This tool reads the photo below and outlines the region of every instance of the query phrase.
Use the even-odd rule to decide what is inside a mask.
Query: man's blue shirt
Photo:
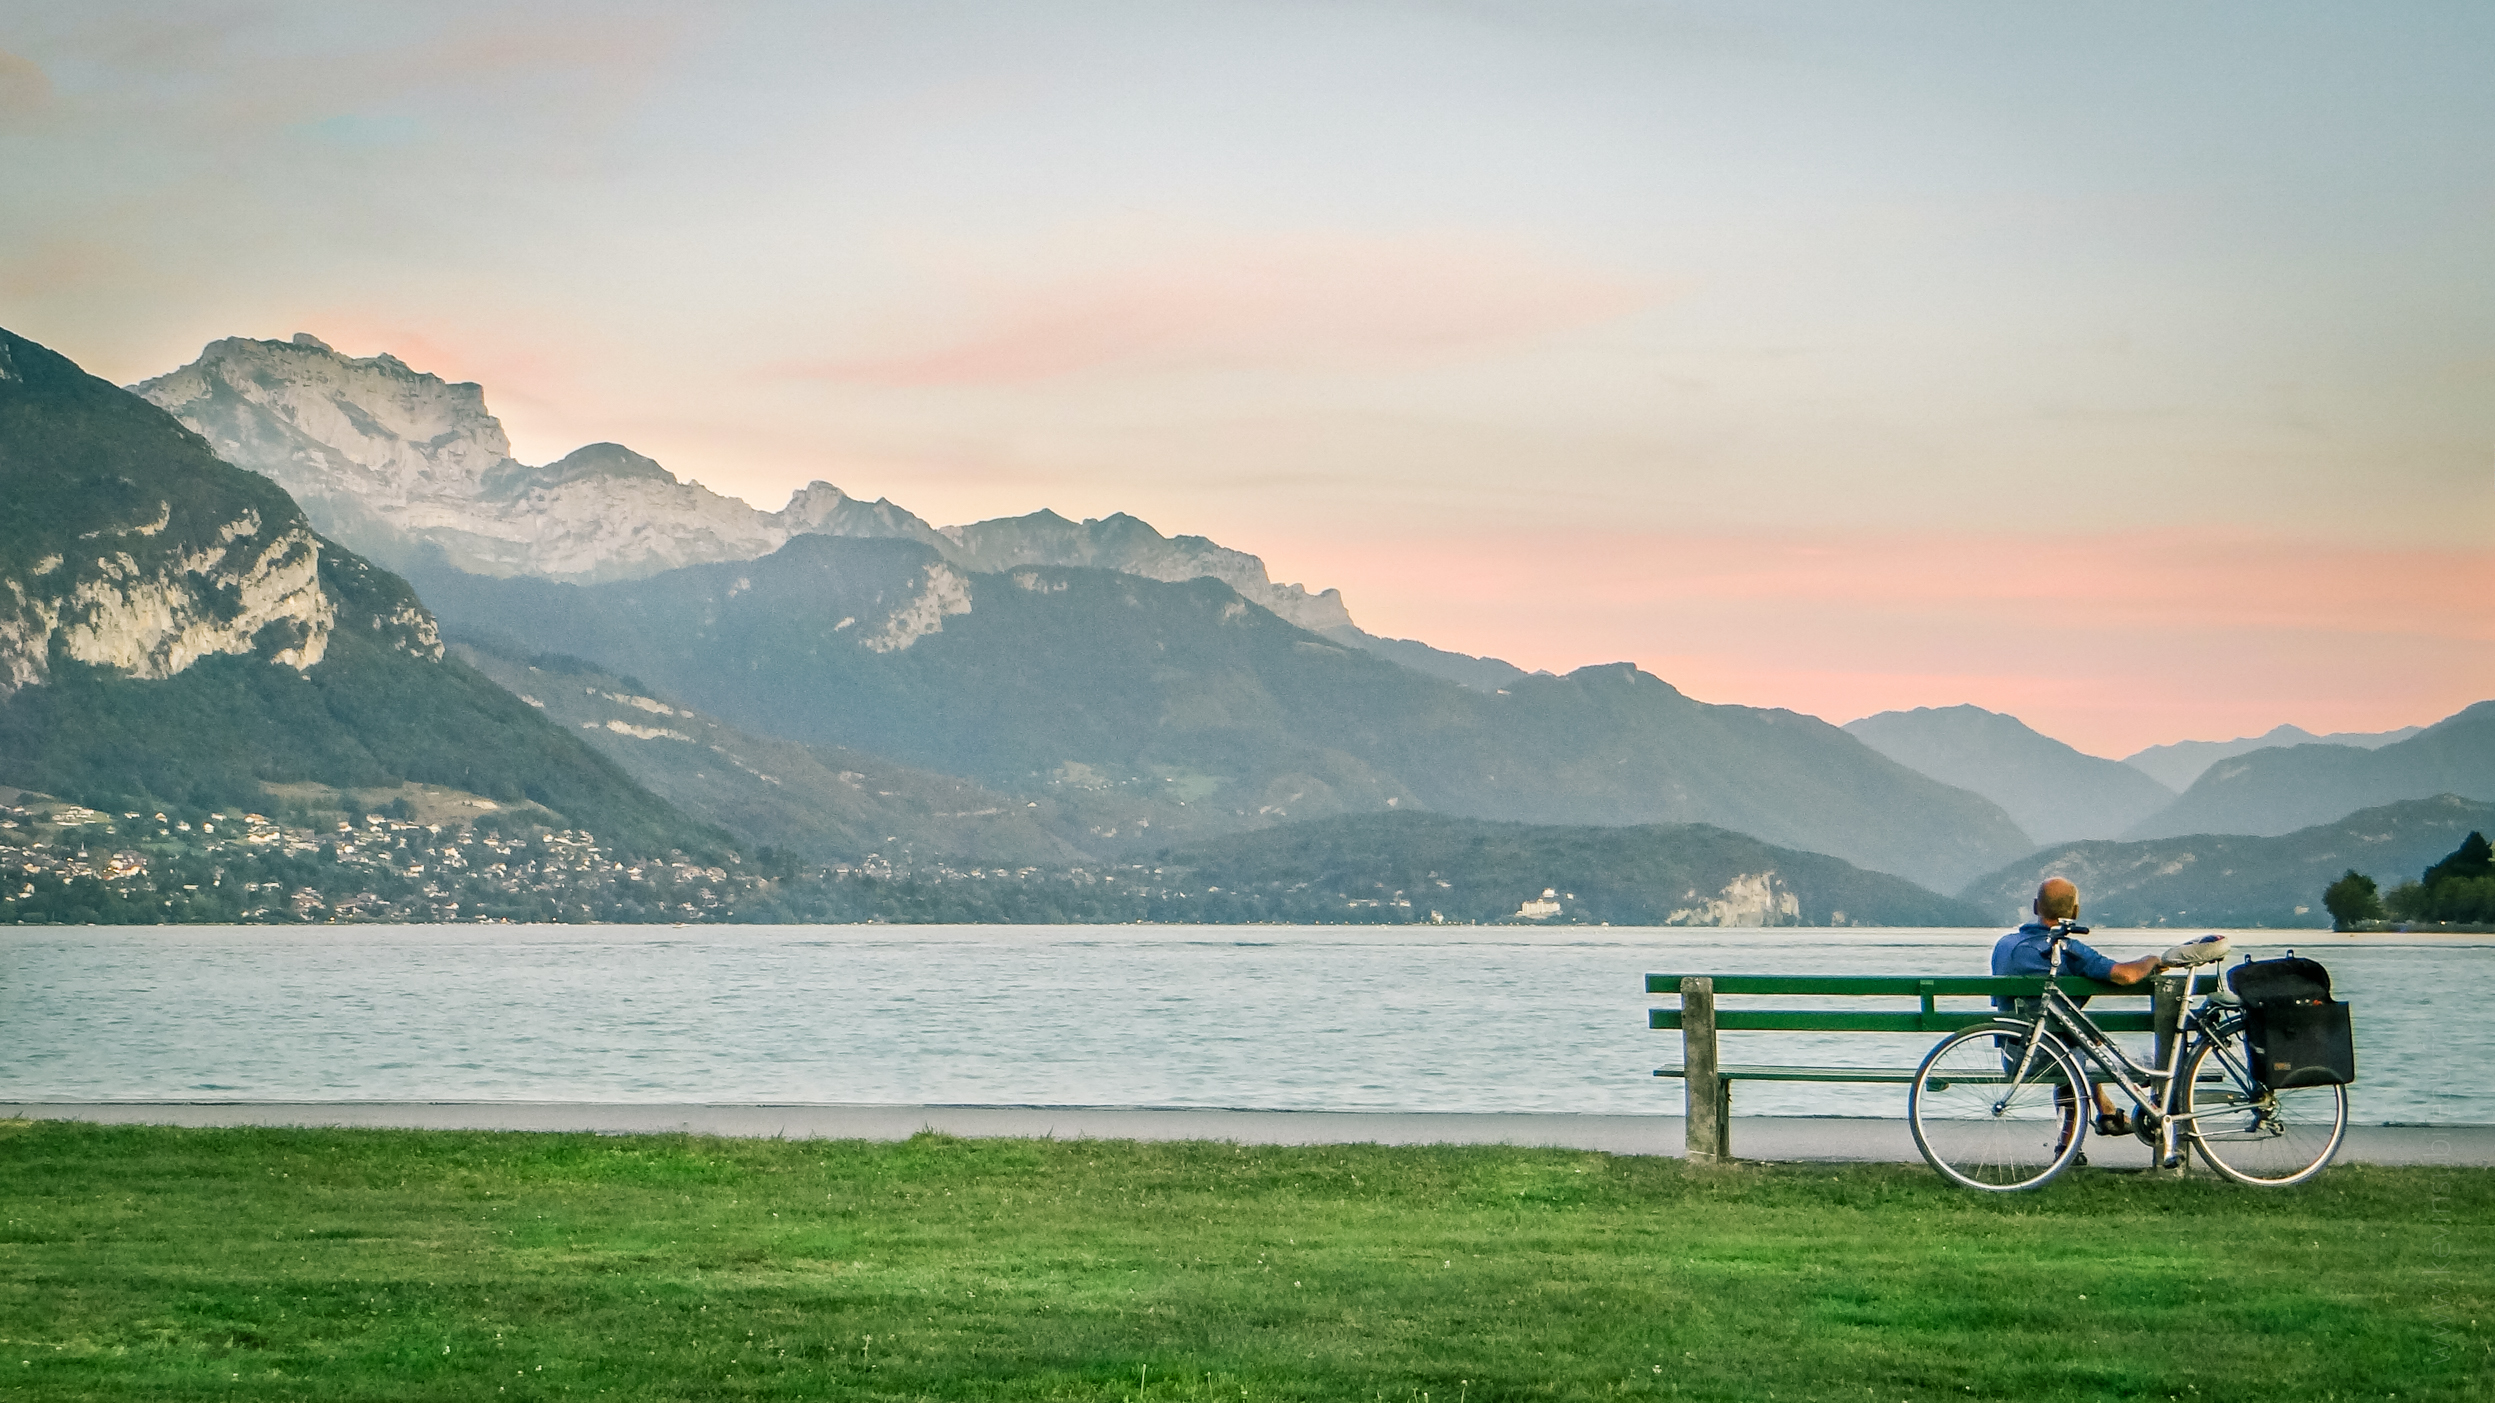
[[[2041,924],[2029,923],[2002,937],[1993,949],[1991,966],[1994,977],[2021,976],[2044,976],[2048,971],[2047,945],[2052,928]],[[2073,937],[2064,942],[2063,973],[2109,982],[2116,962]]]

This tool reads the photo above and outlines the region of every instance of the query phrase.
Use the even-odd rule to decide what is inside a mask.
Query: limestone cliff
[[[231,473],[241,492],[182,470],[207,455],[197,439],[161,416],[127,424],[111,413],[126,397],[33,342],[0,331],[0,483],[8,501],[9,528],[0,544],[0,699],[49,679],[55,654],[141,680],[173,677],[207,656],[253,654],[300,672],[322,661],[338,616],[320,581],[321,545],[301,513],[280,491]],[[77,431],[98,408],[103,431],[91,437]]]

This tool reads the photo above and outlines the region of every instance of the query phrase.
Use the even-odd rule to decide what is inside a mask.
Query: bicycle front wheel
[[[1929,1164],[1945,1178],[1967,1188],[1996,1192],[2032,1189],[2049,1182],[2079,1155],[2085,1134],[2086,1082],[2060,1043],[2047,1035],[2021,1078],[2012,1080],[2026,1041],[2027,1025],[1998,1024],[1965,1029],[1942,1040],[1924,1059],[1909,1090],[1909,1118],[1915,1141]]]
[[[2335,1085],[2274,1090],[2259,1085],[2251,1074],[2247,1046],[2229,1030],[2216,1039],[2204,1041],[2191,1060],[2185,1095],[2186,1123],[2202,1157],[2216,1173],[2242,1184],[2265,1187],[2294,1185],[2315,1176],[2330,1163],[2344,1139],[2347,1105],[2345,1086]]]

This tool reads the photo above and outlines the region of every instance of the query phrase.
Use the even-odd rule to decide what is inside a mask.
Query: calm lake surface
[[[1678,1113],[1681,1084],[1650,1073],[1679,1059],[1677,1035],[1646,1030],[1645,973],[1986,973],[1991,931],[1181,927],[373,927],[311,928],[35,928],[0,930],[0,1100],[790,1102],[1628,1113]],[[2267,956],[2291,946],[2326,963],[2353,1009],[2361,1064],[2355,1117],[2368,1122],[2495,1124],[2495,1022],[2486,1004],[2495,940],[2243,932],[2236,948]],[[1913,1065],[1933,1036],[1727,1034],[1726,1060]],[[1903,1087],[1739,1085],[1735,1112],[1903,1115]],[[2091,942],[2119,959],[2164,948],[2176,933],[2098,931]]]

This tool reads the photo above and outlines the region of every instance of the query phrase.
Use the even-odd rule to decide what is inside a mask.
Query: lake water
[[[1061,1105],[1494,1112],[1679,1113],[1682,1088],[1651,1070],[1679,1060],[1678,1035],[1646,1030],[1645,973],[1983,973],[1995,931],[1176,927],[396,927],[316,928],[21,928],[0,930],[0,1100],[759,1102]],[[2495,1124],[2495,1022],[2481,998],[2495,967],[2495,939],[2238,933],[2238,950],[2271,955],[2291,945],[2325,962],[2354,1011],[2362,1076],[2353,1098],[2361,1122]],[[1913,1065],[1933,1036],[1727,1034],[1726,1060]],[[1736,1113],[1903,1115],[1903,1087],[1740,1085]],[[2119,958],[2163,948],[2175,934],[2098,931],[2091,942]]]

